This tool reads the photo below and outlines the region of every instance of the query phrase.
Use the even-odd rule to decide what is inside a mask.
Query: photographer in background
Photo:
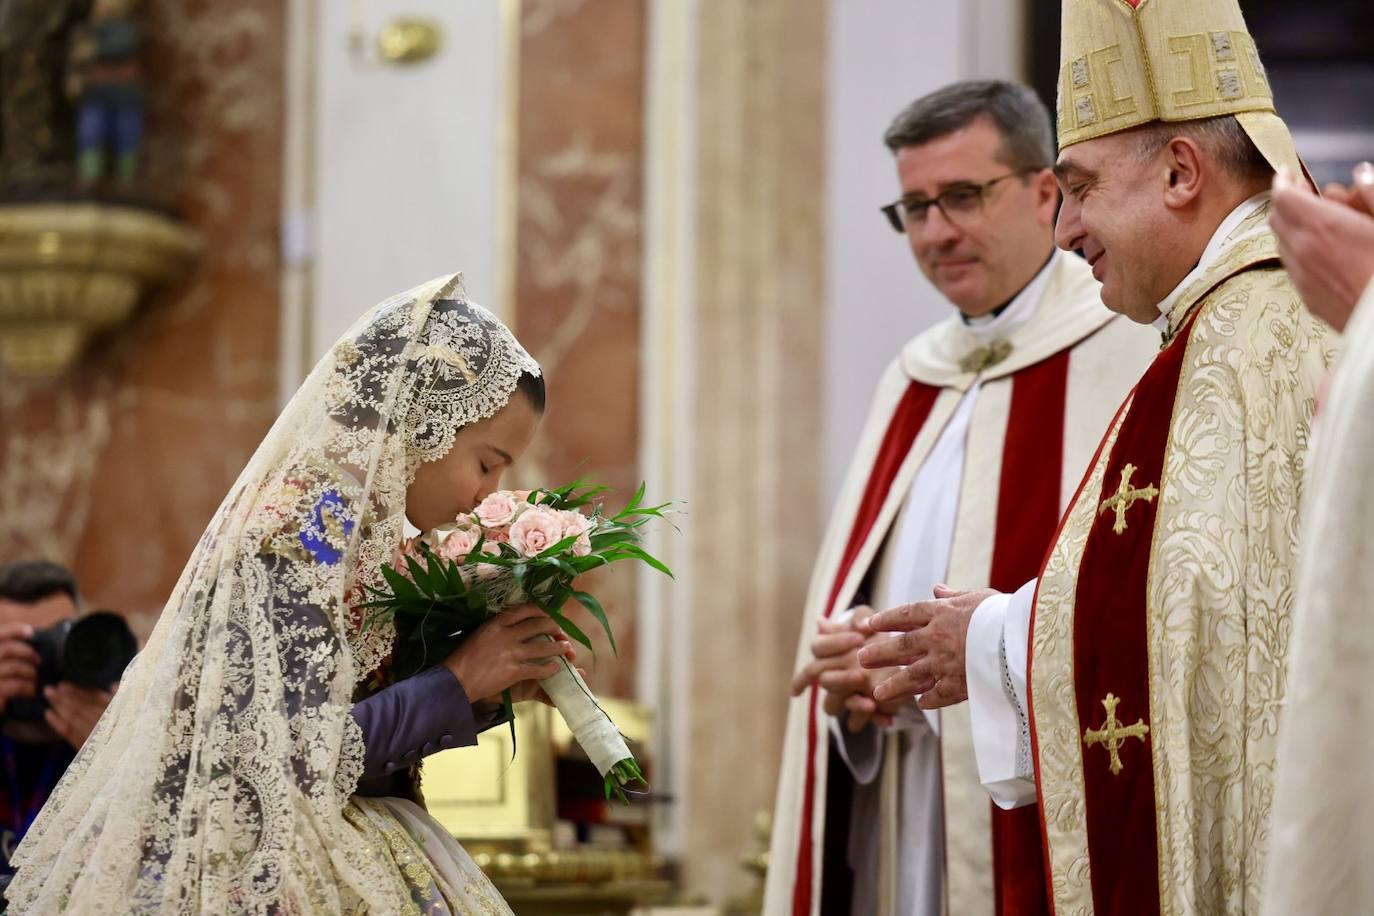
[[[9,857],[105,710],[112,693],[63,681],[38,689],[40,656],[30,641],[34,634],[78,615],[76,579],[67,568],[48,562],[25,562],[0,566],[0,769],[4,774],[0,787],[0,886],[9,879]],[[18,707],[32,704],[40,696],[48,706],[39,717],[20,716]]]

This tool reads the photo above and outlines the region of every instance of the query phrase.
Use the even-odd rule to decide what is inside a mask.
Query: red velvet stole
[[[1001,592],[1013,592],[1036,577],[1057,529],[1060,514],[1066,396],[1069,350],[1063,352],[1013,375],[1011,401],[1003,453],[989,586]],[[989,801],[992,814],[993,880],[997,916],[1048,916],[1049,907],[1038,804],[1005,811]]]
[[[1159,913],[1156,801],[1150,735],[1139,728],[1151,723],[1147,587],[1162,473],[1187,343],[1200,309],[1152,364],[1138,383],[1107,461],[1101,488],[1096,492],[1080,491],[1078,499],[1095,499],[1095,517],[1086,542],[1077,578],[1073,619],[1075,697],[1078,709],[1094,911],[1100,916]]]

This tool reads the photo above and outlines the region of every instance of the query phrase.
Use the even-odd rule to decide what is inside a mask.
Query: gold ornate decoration
[[[525,853],[499,852],[477,852],[473,860],[498,886],[505,887],[535,884],[588,884],[633,882],[658,891],[658,875],[664,864],[662,856],[631,850],[602,849],[568,850],[546,850]]]
[[[399,64],[412,64],[422,62],[434,56],[442,47],[442,30],[436,21],[426,19],[398,18],[384,27],[377,37],[377,47],[380,58],[388,63]]]
[[[535,915],[587,910],[628,914],[634,907],[660,904],[672,897],[675,885],[663,877],[666,862],[655,850],[646,808],[643,825],[632,831],[637,840],[622,848],[567,843],[555,834],[559,797],[555,759],[576,754],[573,737],[565,722],[548,707],[528,703],[516,720],[518,755],[505,727],[483,732],[477,747],[445,751],[425,759],[422,787],[430,814],[471,852],[473,859],[517,912]],[[640,760],[652,761],[652,716],[645,707],[626,701],[603,697],[600,701],[625,736],[644,750],[635,752]]]
[[[1065,0],[1062,5],[1061,49],[1057,121],[1060,148],[1156,121],[1175,122],[1233,115],[1269,163],[1277,169],[1281,164],[1302,171],[1289,130],[1275,112],[1271,89],[1254,42],[1247,29],[1238,0]]]
[[[125,321],[148,291],[180,274],[198,247],[197,237],[176,220],[155,213],[127,207],[89,203],[0,205],[0,361],[6,374],[29,377],[59,374],[74,362],[91,336]]]
[[[1134,725],[1124,726],[1116,717],[1116,709],[1120,701],[1118,697],[1109,692],[1102,701],[1107,714],[1101,729],[1085,729],[1083,740],[1086,747],[1090,747],[1096,744],[1105,744],[1110,756],[1110,768],[1113,775],[1119,774],[1123,767],[1119,754],[1119,748],[1130,738],[1136,738],[1144,742],[1149,732],[1149,726],[1140,719]]]
[[[1115,494],[1102,502],[1098,510],[1099,516],[1113,510],[1116,518],[1112,528],[1113,532],[1119,535],[1127,529],[1126,512],[1136,501],[1152,502],[1159,492],[1153,484],[1142,488],[1131,488],[1130,483],[1131,477],[1137,469],[1133,464],[1127,463],[1122,470],[1120,484]]]
[[[998,341],[983,347],[979,347],[965,355],[960,362],[960,367],[963,372],[970,373],[980,373],[996,365],[1006,359],[1013,351],[1012,343],[1005,341]]]

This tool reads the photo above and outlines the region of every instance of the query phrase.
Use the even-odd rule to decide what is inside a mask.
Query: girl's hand
[[[575,658],[572,647],[559,626],[541,610],[531,605],[521,605],[506,610],[483,625],[443,660],[471,700],[496,696],[526,681],[536,681],[551,676],[559,670],[559,657]]]

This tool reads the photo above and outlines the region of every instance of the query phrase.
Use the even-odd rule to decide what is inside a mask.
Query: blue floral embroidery
[[[348,516],[346,503],[336,490],[329,490],[323,494],[313,508],[299,535],[301,543],[317,562],[327,565],[334,565],[342,558],[347,539],[354,527],[354,521]]]

